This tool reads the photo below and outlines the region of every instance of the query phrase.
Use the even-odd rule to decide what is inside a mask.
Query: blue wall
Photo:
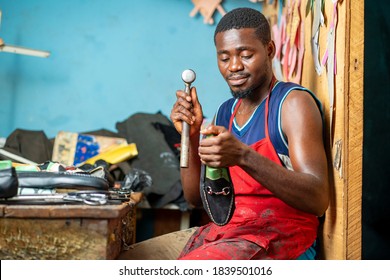
[[[101,0],[69,0],[65,1],[43,0],[0,0],[0,8],[3,13],[0,35],[6,43],[51,51],[51,56],[47,59],[6,53],[0,53],[0,137],[6,137],[17,128],[44,131],[48,137],[54,137],[60,130],[83,132],[103,128],[115,131],[115,124],[138,112],[155,113],[159,111],[168,116],[175,99],[175,90],[183,88],[181,73],[185,68],[193,68],[197,73],[195,84],[206,116],[212,118],[217,106],[230,95],[228,88],[218,71],[213,40],[214,26],[204,24],[201,15],[190,19],[189,14],[194,6],[190,0],[117,0],[113,1]],[[261,4],[254,4],[247,0],[225,0],[222,5],[227,11],[240,6],[254,7],[261,10]],[[221,19],[217,14],[215,21]]]

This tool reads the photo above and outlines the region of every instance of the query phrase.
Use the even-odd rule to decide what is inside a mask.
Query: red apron
[[[220,226],[210,223],[199,228],[190,239],[178,259],[295,259],[307,250],[315,241],[317,234],[318,220],[316,216],[296,209],[288,205],[276,197],[268,190],[250,176],[237,165],[229,168],[235,192],[235,211],[231,220],[226,226]],[[281,162],[270,140],[268,128],[268,111],[270,93],[266,100],[265,116],[265,138],[250,146],[263,156],[282,166]],[[229,130],[231,131],[233,120],[241,101],[240,99],[230,120]]]

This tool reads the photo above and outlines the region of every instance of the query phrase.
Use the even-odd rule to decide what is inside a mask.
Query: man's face
[[[219,70],[231,89],[234,98],[244,98],[255,93],[257,89],[261,89],[266,81],[269,74],[272,69],[273,45],[272,43],[264,45],[256,36],[255,29],[249,28],[244,28],[240,29],[233,29],[218,33],[215,38]]]

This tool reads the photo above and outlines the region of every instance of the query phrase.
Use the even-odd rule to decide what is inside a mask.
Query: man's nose
[[[244,67],[240,58],[238,57],[233,57],[230,61],[229,67],[229,71],[234,72],[240,71],[244,69]]]

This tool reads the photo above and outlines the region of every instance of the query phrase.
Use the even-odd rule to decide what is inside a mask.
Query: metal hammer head
[[[182,71],[182,79],[185,83],[190,84],[195,81],[196,77],[196,75],[194,71],[190,69],[189,69]]]

